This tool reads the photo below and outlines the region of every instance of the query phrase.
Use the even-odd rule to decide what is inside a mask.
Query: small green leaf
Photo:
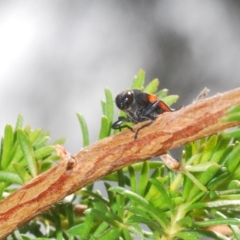
[[[68,233],[73,235],[82,236],[82,234],[85,229],[85,222],[80,224],[79,224],[72,227],[66,231]]]
[[[2,136],[0,143],[0,170],[1,168],[2,155],[3,149],[3,143],[4,141]]]
[[[105,92],[106,102],[104,103],[105,105],[105,110],[104,114],[108,119],[110,123],[111,124],[113,120],[114,112],[114,106],[113,102],[114,103],[112,94],[110,90],[106,88],[105,87]]]
[[[232,173],[237,170],[237,166],[239,165],[240,159],[240,145],[239,145],[235,147],[234,147],[233,151],[227,156],[226,161],[226,166],[229,171],[230,172]]]
[[[122,218],[124,214],[124,210],[122,206],[124,206],[124,197],[121,195],[116,195],[116,196],[117,212],[120,217]],[[123,187],[125,186],[124,179],[123,169],[122,171],[121,169],[117,171],[118,179],[118,186]]]
[[[236,189],[236,184],[234,189],[230,189],[228,184],[228,188],[229,190],[216,191],[217,196],[221,197],[222,195],[222,199],[226,199],[225,198],[226,195],[227,199],[238,199],[236,198],[240,196],[238,196],[240,194],[240,190],[239,185]],[[230,186],[231,184],[234,181],[231,181]],[[237,193],[238,195],[236,195]],[[234,197],[235,196],[237,197]]]
[[[177,220],[177,224],[185,227],[191,228],[193,224],[193,219],[191,217],[187,216],[188,217],[185,217],[181,219],[178,221]]]
[[[16,151],[14,148],[14,154],[12,158],[12,162],[20,162],[23,158],[23,153],[19,144],[18,142],[16,145]]]
[[[31,240],[31,239],[30,237],[25,235],[26,234],[21,234],[19,230],[17,228],[11,235],[11,239],[24,240]],[[42,238],[38,239],[40,238],[35,238],[35,240],[47,240],[46,238]],[[34,228],[36,226],[35,224]]]
[[[26,160],[28,164],[28,167],[32,176],[35,177],[37,176],[37,172],[38,172],[37,168],[37,164],[34,157],[34,153],[31,145],[24,131],[20,129],[17,130],[17,135],[18,141],[24,155],[24,157]]]
[[[106,107],[106,102],[102,100],[101,99],[101,103],[103,115],[107,116],[106,115],[107,111],[106,109],[107,105]]]
[[[230,114],[231,113],[235,113],[240,112],[240,105],[236,105],[236,106],[230,108],[230,109],[226,112]]]
[[[208,202],[206,203],[208,207],[212,208],[221,207],[237,206],[240,206],[240,200],[238,199],[234,199],[236,200],[219,200]]]
[[[197,188],[195,193],[199,192],[199,190],[201,190],[205,192],[209,191],[208,190],[195,176],[194,178],[194,175],[187,171],[184,171],[184,173],[190,180],[191,178],[191,180],[198,189]]]
[[[84,212],[86,216],[83,226],[84,226],[83,228],[80,224],[79,228],[80,227],[78,235],[80,235],[82,239],[86,238],[87,240],[87,238],[90,233],[93,223],[94,219],[94,215],[92,213],[91,209],[88,209]]]
[[[170,186],[169,187],[170,191],[176,191],[181,186],[182,189],[182,179],[183,181],[182,173],[178,173],[180,174],[177,174],[173,181],[170,182]]]
[[[125,183],[124,182],[124,177],[123,170],[121,169],[117,171],[118,181],[118,185],[122,187],[124,187]]]
[[[34,149],[38,149],[44,147],[49,140],[51,138],[48,136],[44,136],[40,138],[39,138],[33,146],[34,146]]]
[[[192,172],[201,172],[205,171],[211,166],[220,166],[216,163],[214,162],[206,162],[208,163],[204,162],[206,163],[202,163],[194,165],[187,165],[183,168],[187,171]]]
[[[110,225],[106,222],[102,222],[97,228],[97,229],[94,231],[93,236],[97,237],[105,231],[109,226]]]
[[[122,229],[122,230],[124,238],[124,240],[132,240],[133,239],[131,235],[129,230],[125,228]],[[139,231],[139,227],[137,226],[133,226],[135,229],[134,230],[139,232],[138,229]]]
[[[132,84],[131,89],[140,89],[140,91],[143,87],[145,78],[145,72],[141,69],[140,69],[137,75],[138,76],[135,76]]]
[[[36,139],[39,139],[42,133],[42,130],[41,129],[38,129],[31,131],[28,136],[29,141],[32,145],[33,144],[38,140]]]
[[[234,189],[232,190],[236,189],[240,189],[240,181],[238,180],[234,180],[230,181],[228,185],[228,189]]]
[[[143,162],[142,167],[140,174],[140,178],[139,187],[138,194],[142,196],[146,195],[145,194],[146,187],[149,179],[149,166],[148,161],[144,161],[146,162]]]
[[[240,112],[235,112],[237,113],[232,113],[225,116],[221,118],[221,120],[227,122],[236,121],[240,121]]]
[[[165,165],[161,162],[156,160],[152,160],[148,162],[150,169],[153,169],[154,170],[163,166],[164,166],[164,170],[165,169]],[[136,172],[141,171],[142,167],[142,164],[144,163],[140,162],[138,163],[134,163],[136,164],[131,165],[134,169]],[[125,168],[122,170],[126,171],[129,169]],[[146,160],[147,162],[147,159]]]
[[[199,191],[199,187],[202,191],[207,191],[207,189],[206,187],[202,188],[202,187],[200,188],[201,185],[203,186],[209,182],[209,180],[213,178],[213,177],[219,169],[221,167],[217,165],[213,165],[209,167],[205,172],[201,173],[201,174],[200,178],[199,176],[196,182],[194,182],[194,183],[199,185],[193,187],[190,194],[188,199],[194,198],[193,197],[198,194]],[[201,183],[202,184],[200,185],[197,183]],[[184,173],[187,174],[187,172]]]
[[[215,148],[217,144],[217,141],[218,139],[216,135],[211,136],[210,138],[205,145],[204,149],[200,158],[200,162],[203,163],[204,163],[208,162],[213,153]]]
[[[119,239],[120,234],[122,230],[117,228],[113,228],[115,229],[110,229],[107,231],[102,236],[97,239],[100,240],[104,240],[108,239],[115,240]]]
[[[31,127],[28,125],[24,128],[24,132],[28,135],[31,131]]]
[[[239,139],[240,137],[240,128],[236,128],[238,129],[235,129],[232,131],[224,133],[224,135],[227,139],[228,137],[230,141],[231,138],[235,138]]]
[[[229,146],[228,147],[230,140],[231,139],[228,139],[222,136],[222,134],[218,136],[218,142],[216,147],[211,158],[211,162],[216,162],[216,163],[220,162],[220,160],[222,157],[225,151]]]
[[[155,221],[148,218],[146,218],[142,216],[133,215],[128,219],[127,223],[131,224],[132,223],[136,223],[145,224],[150,228],[155,230],[159,232],[162,232],[160,226],[154,222]]]
[[[161,194],[161,199],[162,197],[163,201],[167,203],[169,208],[173,214],[174,209],[174,205],[171,198],[168,194],[167,190],[166,189],[162,184],[161,182],[155,179],[152,178],[148,180],[158,189],[158,190]]]
[[[100,201],[104,202],[105,204],[109,204],[108,200],[107,200],[101,196],[97,193],[93,192],[92,185],[88,185],[87,188],[87,189],[83,189],[79,190],[79,192],[84,198],[84,196],[91,197]],[[87,190],[88,188],[90,190]]]
[[[48,146],[46,146],[39,149],[34,152],[35,158],[36,160],[43,159],[51,154],[55,151],[55,147],[50,145]]]
[[[174,235],[174,236],[183,240],[198,240],[200,239],[193,234],[195,233],[187,232],[179,232]]]
[[[188,177],[186,175],[181,174],[181,176],[183,175],[183,186],[182,195],[184,199],[187,199],[189,195],[192,188],[192,180]]]
[[[131,212],[132,213],[134,214],[132,215],[142,216],[140,217],[148,218],[149,220],[151,219],[148,214],[148,213],[143,210],[144,209],[139,208],[139,206],[126,206],[125,208],[126,210]]]
[[[66,142],[66,138],[62,138],[58,139],[51,144],[54,145],[54,146],[58,144],[61,145],[62,145]]]
[[[108,118],[106,116],[102,116],[101,125],[101,129],[99,134],[99,138],[97,139],[102,139],[108,136],[109,136],[110,132],[110,124]]]
[[[115,197],[113,192],[109,191],[108,191],[111,186],[109,183],[105,182],[104,183],[106,190],[108,198],[109,203],[111,206],[114,202],[115,204]]]
[[[83,139],[83,146],[85,147],[89,145],[89,134],[87,124],[83,116],[79,113],[77,113],[77,116],[81,127]]]
[[[165,166],[163,167],[164,166],[159,166],[156,168],[152,168],[152,165],[150,161],[147,162],[149,162],[149,166],[151,170],[153,169],[154,170],[150,176],[152,178],[157,178],[161,176],[161,168],[164,168],[165,170]]]
[[[163,205],[161,200],[163,200],[160,197],[160,193],[158,189],[152,184],[151,183],[150,187],[145,196],[145,199],[150,202],[156,207],[162,206],[160,207],[166,207],[167,203]],[[155,206],[155,199],[157,204]]]
[[[25,167],[18,163],[14,162],[12,164],[16,172],[21,179],[23,183],[24,183],[28,182],[31,178],[31,177]]]
[[[9,158],[10,159],[11,159],[10,163],[11,162],[8,168],[10,171],[11,169],[11,163],[13,162],[17,162],[16,159],[16,157],[15,157],[17,154],[20,148],[18,143],[15,139],[14,142],[14,144],[13,144]],[[13,134],[16,135],[17,138],[17,134],[15,133]]]
[[[3,149],[1,163],[1,169],[7,169],[11,161],[10,156],[11,151],[13,143],[13,138],[14,138],[13,134],[13,130],[11,126],[12,125],[6,125],[4,132],[4,136]]]
[[[206,219],[203,221],[199,222],[195,222],[195,225],[198,227],[205,227],[219,225],[235,225],[239,226],[240,225],[240,221],[239,219],[231,218],[226,218],[222,219],[222,218],[220,219],[214,219],[206,220]]]
[[[128,169],[129,174],[130,178],[130,183],[131,189],[133,192],[137,192],[137,184],[136,184],[137,182],[136,173],[133,167],[131,166],[129,166]]]
[[[155,93],[157,90],[159,84],[159,80],[157,79],[152,80],[146,87],[145,86],[144,92],[151,94]]]
[[[50,168],[52,167],[54,159],[52,160],[45,160],[42,162],[41,163],[40,168],[40,172],[44,172]]]
[[[113,219],[113,218],[106,215],[105,212],[100,211],[96,209],[89,209],[89,213],[93,218],[98,219],[102,221],[104,221],[108,223],[109,224],[114,227],[119,228],[119,223]]]
[[[194,203],[190,205],[186,208],[186,212],[193,210],[204,208],[208,207],[207,206],[206,203],[199,202],[195,202],[197,203]]]
[[[2,199],[4,190],[6,186],[6,183],[4,182],[0,182],[0,201]]]
[[[179,97],[178,95],[170,95],[168,96],[167,96],[161,99],[163,102],[169,106],[170,106],[174,103],[177,102],[177,101]]]
[[[177,237],[179,236],[180,237],[182,236],[181,233],[186,233],[185,232],[192,234],[192,236],[198,237],[196,238],[199,239],[214,239],[223,240],[227,240],[223,235],[217,234],[211,231],[205,230],[196,230],[192,231],[188,230],[186,231],[185,231],[177,233],[174,235]],[[190,240],[193,238],[188,239]],[[179,233],[181,234],[179,235],[178,235]]]
[[[163,89],[158,92],[156,94],[159,99],[162,99],[167,96],[168,92],[168,89]]]
[[[234,147],[232,144],[230,145],[229,145],[225,148],[221,154],[220,159],[218,161],[219,164],[225,164],[226,162],[226,160],[230,153],[233,151]]]
[[[187,162],[191,157],[193,155],[192,150],[192,145],[193,144],[189,143],[185,145],[184,148],[184,162]]]
[[[236,240],[240,240],[240,233],[239,226],[229,225],[229,226],[231,229],[234,235],[235,239]]]
[[[22,128],[23,126],[23,116],[19,114],[17,120],[15,127],[15,132],[18,128]]]
[[[19,176],[17,174],[9,172],[4,171],[0,171],[0,182],[5,182],[10,183],[21,184],[23,183]]]
[[[226,116],[225,116],[221,119],[224,121],[240,121],[240,105],[236,105],[238,106],[235,106],[229,109],[227,112]]]
[[[224,171],[223,168],[219,170],[219,173],[217,177],[212,179],[211,180],[208,184],[209,185],[207,185],[209,189],[216,189],[218,187],[222,188],[221,189],[225,186],[227,180],[228,182],[229,180],[229,174],[226,169]]]
[[[145,199],[139,195],[123,188],[119,187],[112,187],[108,190],[113,191],[119,193],[131,199],[131,200],[136,202],[150,214],[154,219],[160,223],[163,228],[164,228],[168,225],[168,221],[163,212],[160,211],[154,207]]]
[[[192,144],[192,154],[196,154],[201,151],[199,151],[199,146],[197,141],[193,142],[192,142],[191,146]]]
[[[95,209],[97,209],[102,212],[108,212],[108,209],[106,205],[101,201],[95,200],[94,202],[93,200],[93,205]]]
[[[114,212],[107,211],[103,212],[105,213],[106,217],[109,217],[117,222],[123,223],[123,221],[122,216],[117,216],[119,215],[112,213]]]

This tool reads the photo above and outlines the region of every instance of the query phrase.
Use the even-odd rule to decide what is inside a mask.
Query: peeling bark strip
[[[240,122],[236,122],[226,123],[219,120],[229,108],[240,103],[240,88],[197,102],[172,113],[165,113],[159,116],[155,122],[148,127],[141,130],[136,141],[134,141],[134,133],[128,130],[126,130],[120,133],[97,142],[90,146],[85,148],[71,157],[67,154],[62,154],[61,160],[58,165],[52,168],[35,178],[5,199],[0,202],[0,239],[4,238],[14,230],[51,206],[51,205],[77,190],[102,177],[121,168],[143,160],[149,158],[153,157],[191,141],[216,133],[230,127],[240,125]],[[134,127],[135,131],[140,126],[146,123],[141,123]],[[69,160],[76,163],[69,165]]]

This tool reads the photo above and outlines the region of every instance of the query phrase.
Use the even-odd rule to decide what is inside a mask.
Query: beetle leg
[[[150,105],[146,110],[147,111],[143,111],[142,114],[145,116],[147,116],[158,108],[159,101],[156,101]]]
[[[154,122],[154,119],[150,119],[152,120],[139,128],[137,130],[134,137],[135,141],[137,139],[139,131],[144,128],[150,125]]]
[[[111,127],[112,129],[116,129],[121,131],[123,127],[124,128],[127,128],[131,130],[133,132],[134,132],[132,128],[130,126],[126,125],[121,125],[125,122],[131,122],[129,119],[123,116],[119,116],[117,121],[113,123]]]

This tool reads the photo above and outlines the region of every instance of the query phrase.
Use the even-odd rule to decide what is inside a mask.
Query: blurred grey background
[[[80,112],[85,116],[89,129],[92,143],[97,140],[100,125],[101,109],[100,100],[104,98],[104,88],[108,87],[116,95],[130,86],[134,75],[142,68],[146,71],[146,77],[148,81],[158,77],[161,82],[160,88],[168,88],[170,94],[178,94],[180,98],[178,106],[189,104],[205,86],[211,89],[210,95],[240,86],[240,1],[224,0],[203,1],[199,0],[165,1],[160,0],[140,1],[78,1],[74,0],[62,1],[43,1],[0,1],[0,132],[2,136],[6,123],[15,124],[19,112],[24,116],[25,124],[29,124],[34,128],[42,128],[50,131],[52,140],[66,136],[68,140],[64,146],[72,153],[77,152],[82,146],[82,138],[80,129],[75,112]]]

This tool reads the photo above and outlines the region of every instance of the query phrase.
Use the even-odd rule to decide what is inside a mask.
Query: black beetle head
[[[129,90],[124,92],[123,92],[117,95],[115,101],[118,108],[122,110],[129,108],[132,103],[134,99],[133,98],[133,91]]]

